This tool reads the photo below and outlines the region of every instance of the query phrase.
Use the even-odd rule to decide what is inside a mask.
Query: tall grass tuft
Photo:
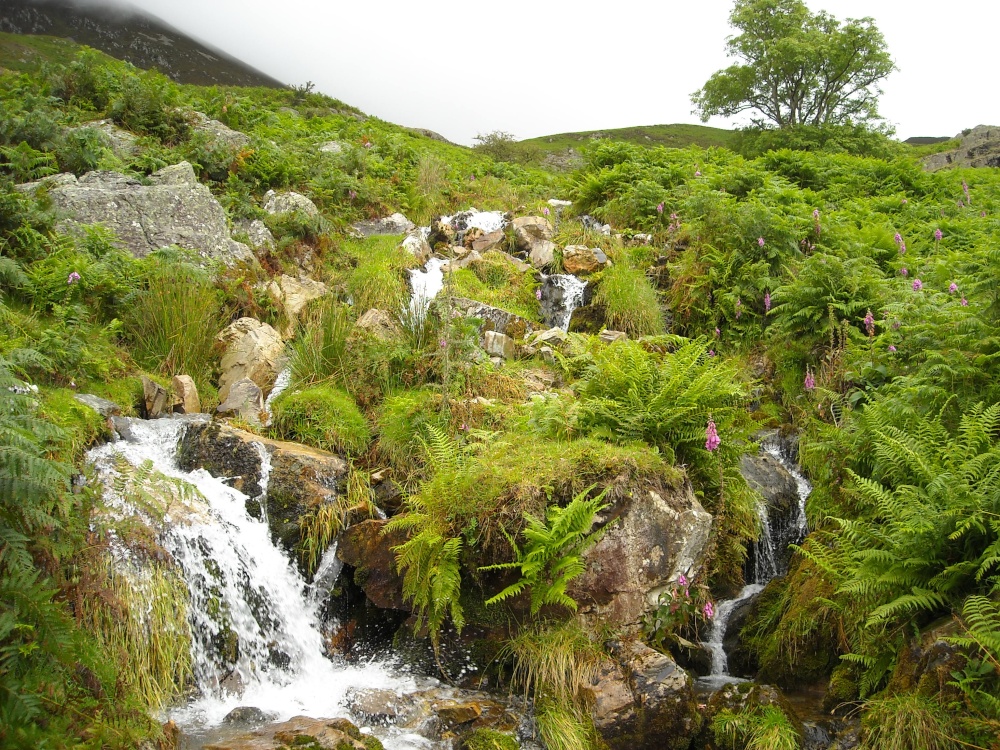
[[[665,328],[656,292],[642,271],[630,268],[623,265],[616,265],[604,271],[594,296],[594,302],[604,307],[608,329],[623,331],[631,336],[655,335],[664,333]]]
[[[132,354],[139,365],[151,371],[157,371],[166,375],[189,374],[195,379],[200,389],[208,387],[215,365],[214,338],[227,322],[219,294],[205,272],[190,265],[157,260],[149,263],[141,283],[141,288],[125,301],[123,319],[125,333],[132,346]]]
[[[800,746],[800,739],[792,723],[779,707],[772,705],[758,705],[743,709],[739,712],[724,710],[714,717],[712,726],[716,741],[724,748],[741,748],[745,750],[798,750]]]
[[[964,744],[953,738],[945,708],[931,698],[911,693],[905,693],[896,696],[870,701],[863,721],[862,746],[863,750],[958,750]]]
[[[327,380],[341,381],[346,369],[347,345],[348,338],[354,329],[354,323],[350,309],[329,299],[324,299],[310,307],[299,336],[291,345],[290,365],[293,383],[300,384],[309,384]]]

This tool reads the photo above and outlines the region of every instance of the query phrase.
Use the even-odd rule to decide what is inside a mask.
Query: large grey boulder
[[[408,233],[416,229],[416,225],[402,214],[397,212],[387,217],[371,221],[362,221],[351,225],[354,231],[365,237],[381,235],[396,235]]]
[[[285,339],[291,338],[294,334],[299,315],[309,302],[324,296],[329,293],[329,288],[324,283],[305,277],[296,278],[283,274],[268,285],[268,292],[274,301],[282,305],[289,320],[289,324],[282,333]]]
[[[251,379],[265,394],[269,392],[284,364],[284,342],[280,334],[272,327],[253,318],[243,317],[231,324],[216,337],[216,341],[226,349],[221,362],[222,374],[219,381],[219,399],[226,402],[232,384],[243,379]]]
[[[220,121],[212,119],[197,110],[188,115],[192,129],[196,133],[200,133],[207,137],[212,144],[218,148],[222,148],[235,154],[250,145],[251,140],[249,136],[239,131],[233,130]]]
[[[83,225],[100,223],[115,232],[122,247],[138,258],[172,244],[194,251],[203,257],[217,259],[227,263],[253,260],[253,255],[248,247],[231,239],[223,209],[207,187],[199,183],[190,164],[182,162],[164,168],[150,176],[148,185],[119,173],[106,171],[90,172],[78,179],[71,175],[59,175],[44,181],[18,186],[21,191],[32,192],[41,184],[48,183],[52,205],[60,219],[56,230],[75,233]]]
[[[960,147],[954,150],[930,155],[923,159],[925,170],[933,171],[951,167],[1000,167],[1000,127],[980,125],[956,136],[960,141]]]
[[[587,570],[570,584],[569,594],[578,601],[580,616],[596,625],[601,623],[619,627],[635,625],[657,605],[659,597],[681,574],[692,580],[703,567],[713,518],[699,503],[690,484],[686,482],[674,487],[663,485],[654,489],[634,487],[631,492],[622,495],[598,520],[611,525],[600,541],[584,553]]]
[[[268,213],[274,215],[290,213],[299,213],[311,218],[318,218],[320,214],[319,210],[309,198],[294,191],[280,193],[270,190],[265,194],[263,209]]]
[[[137,142],[138,138],[132,133],[117,126],[110,119],[103,119],[82,124],[68,129],[68,133],[82,133],[89,130],[95,131],[101,143],[115,155],[121,158],[125,158],[135,155],[138,150]]]
[[[549,267],[553,263],[556,246],[552,241],[553,229],[549,221],[542,216],[516,217],[512,222],[516,246],[519,251],[526,254],[532,266],[541,270]]]
[[[430,245],[421,231],[411,231],[401,242],[400,247],[410,253],[419,264],[424,265],[428,261],[432,254],[432,250]]]
[[[521,339],[528,333],[534,330],[537,325],[528,320],[513,313],[468,298],[454,297],[452,301],[455,312],[465,317],[478,318],[483,321],[482,329],[495,331],[506,335],[514,339]]]
[[[252,380],[245,377],[227,385],[227,395],[215,410],[217,414],[224,417],[236,417],[248,423],[260,426],[265,405],[262,389]]]

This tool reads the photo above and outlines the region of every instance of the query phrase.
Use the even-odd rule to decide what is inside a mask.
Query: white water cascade
[[[543,285],[541,299],[545,323],[551,327],[557,327],[563,330],[568,330],[573,311],[582,304],[587,282],[573,275],[567,274],[555,274],[545,277]]]
[[[411,313],[419,319],[423,318],[431,302],[443,288],[444,278],[443,267],[448,261],[441,258],[431,257],[422,269],[413,269],[409,271],[410,277],[410,284],[412,292],[410,306]]]
[[[206,417],[196,416],[155,420],[123,420],[125,439],[95,448],[87,456],[107,489],[104,498],[113,513],[124,517],[144,514],[127,496],[116,495],[114,482],[120,471],[122,458],[136,468],[149,461],[157,472],[195,488],[171,500],[160,541],[178,565],[190,592],[189,622],[191,630],[194,676],[198,693],[187,705],[168,712],[186,734],[197,735],[219,725],[232,708],[254,705],[281,721],[297,715],[330,718],[349,715],[343,704],[350,690],[374,688],[401,693],[416,690],[416,680],[381,662],[347,664],[325,654],[318,613],[323,594],[315,596],[287,555],[271,542],[267,524],[246,514],[246,496],[201,469],[187,473],[177,468],[177,445],[188,422]],[[387,729],[379,730],[387,748],[399,750],[429,746],[423,738]],[[327,552],[315,588],[331,587],[337,571],[336,557]],[[261,481],[266,492],[266,472]]]
[[[755,546],[752,569],[747,576],[750,580],[735,598],[718,602],[708,639],[702,643],[711,652],[712,666],[710,675],[697,679],[698,689],[709,693],[730,682],[739,682],[743,680],[729,675],[727,657],[724,647],[724,641],[730,618],[740,605],[763,590],[768,582],[784,571],[779,570],[779,558],[766,505],[761,501],[757,510],[761,523],[761,535]],[[798,499],[798,511],[795,521],[795,535],[792,541],[801,541],[807,531],[805,504],[812,487],[802,474],[792,457],[783,447],[780,441],[775,436],[762,441],[762,450],[777,460],[795,480]]]

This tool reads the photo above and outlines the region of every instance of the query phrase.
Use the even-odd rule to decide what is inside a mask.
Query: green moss
[[[323,384],[297,391],[285,392],[273,402],[273,416],[275,428],[283,438],[299,441],[322,449],[356,454],[365,450],[371,438],[369,426],[349,393]]]
[[[519,746],[516,740],[509,735],[490,729],[483,728],[474,730],[463,739],[460,745],[460,750],[518,750]]]
[[[456,270],[452,275],[455,295],[476,300],[512,313],[531,321],[540,321],[540,308],[536,293],[538,284],[532,271],[521,271],[502,253],[491,251],[485,254],[482,259],[472,263],[466,268]],[[508,335],[516,337],[523,336],[524,331],[508,331]]]
[[[63,460],[75,461],[82,457],[83,452],[99,440],[110,438],[111,432],[104,417],[75,399],[75,392],[68,389],[44,389],[41,393],[41,403],[40,416],[57,425],[63,430],[63,434],[57,442],[49,446],[49,450]]]
[[[406,269],[415,267],[417,263],[412,255],[399,247],[401,236],[375,236],[362,240],[349,240],[344,243],[343,251],[353,266],[345,275],[347,291],[359,313],[375,308],[392,312],[399,310],[406,302],[408,295],[405,273]]]

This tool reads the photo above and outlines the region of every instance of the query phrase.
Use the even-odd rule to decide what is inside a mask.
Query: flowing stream
[[[123,517],[149,515],[120,489],[123,461],[136,468],[148,461],[157,472],[189,489],[171,496],[159,541],[178,565],[190,592],[189,620],[196,696],[186,705],[168,712],[188,736],[206,736],[234,707],[256,706],[281,722],[297,715],[327,718],[349,715],[343,703],[351,690],[372,688],[406,693],[417,689],[415,679],[382,662],[348,663],[326,656],[319,615],[323,592],[332,586],[340,567],[331,551],[324,556],[314,587],[308,586],[285,552],[272,543],[266,523],[247,514],[246,496],[201,469],[186,473],[177,467],[177,445],[187,424],[203,415],[155,420],[124,420],[119,424],[126,438],[92,449],[88,455],[106,489],[105,498],[111,513]],[[428,747],[426,739],[385,728],[379,731],[387,747],[396,750]],[[260,481],[266,494],[267,471]],[[127,566],[127,550],[121,546],[123,561]]]
[[[422,269],[413,269],[409,271],[410,277],[411,295],[410,312],[420,320],[426,315],[429,306],[431,302],[443,288],[444,276],[442,268],[448,261],[441,258],[431,257]]]
[[[708,638],[703,644],[711,653],[712,661],[711,674],[696,680],[699,690],[710,692],[729,682],[742,681],[729,673],[724,641],[730,618],[740,605],[763,590],[767,583],[778,575],[784,573],[781,567],[767,508],[763,500],[758,506],[757,511],[761,521],[761,535],[755,544],[752,570],[747,571],[750,580],[735,598],[718,602]],[[812,488],[800,471],[797,464],[775,436],[762,441],[762,450],[778,461],[795,480],[798,499],[798,512],[794,522],[796,526],[796,542],[804,537],[807,529],[805,505]]]
[[[573,275],[567,274],[554,274],[544,278],[541,298],[543,315],[546,325],[564,330],[568,330],[573,311],[582,304],[587,282]]]

